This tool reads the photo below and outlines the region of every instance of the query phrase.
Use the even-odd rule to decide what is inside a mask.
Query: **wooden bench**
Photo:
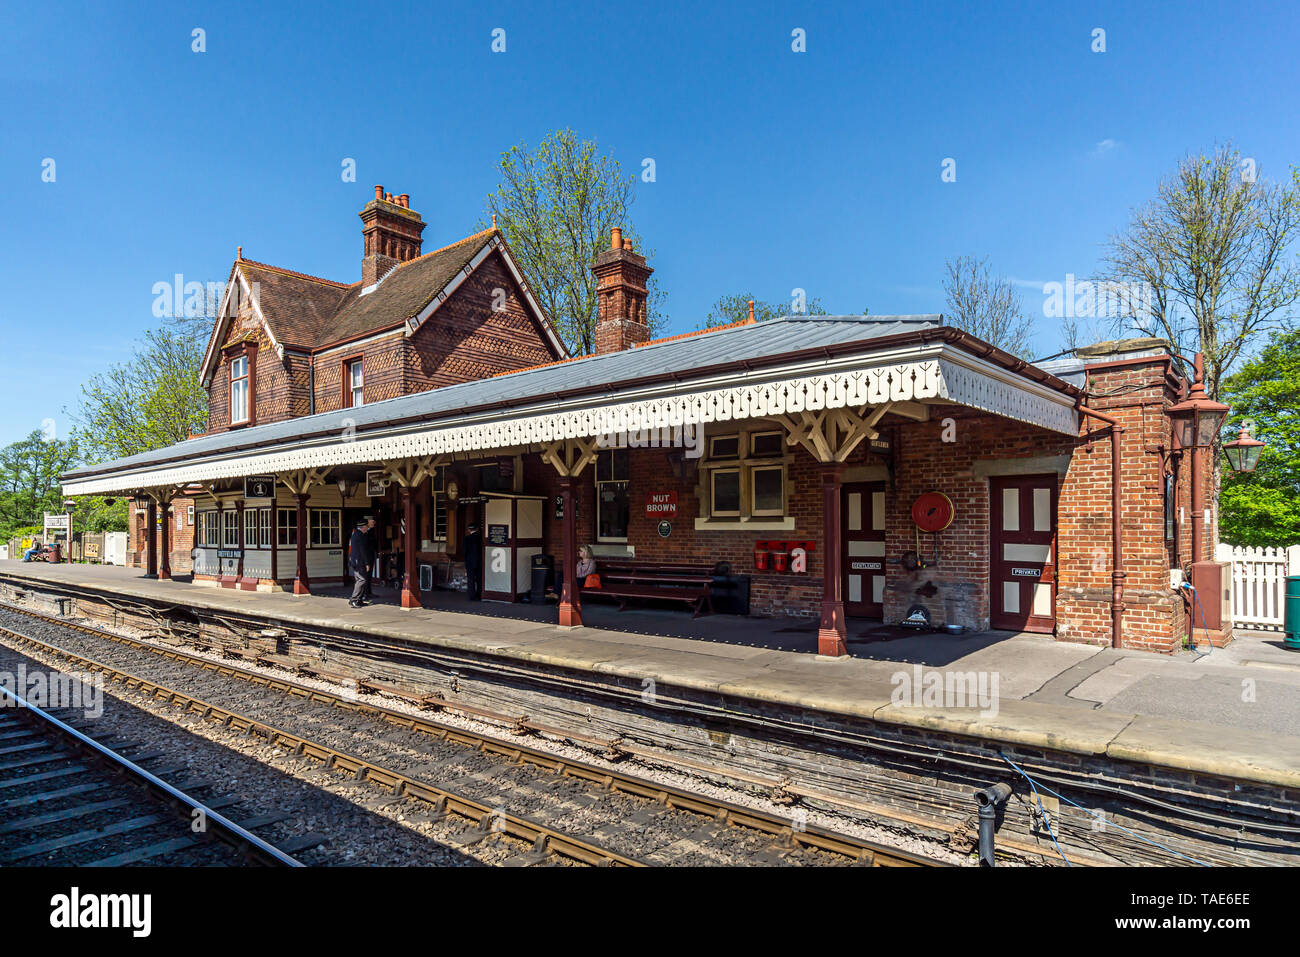
[[[711,592],[715,566],[684,563],[638,562],[597,559],[597,573],[601,580],[600,588],[579,588],[583,598],[602,595],[618,600],[620,612],[626,609],[628,601],[634,599],[657,600],[682,602],[690,606],[696,619],[704,611],[713,612]]]

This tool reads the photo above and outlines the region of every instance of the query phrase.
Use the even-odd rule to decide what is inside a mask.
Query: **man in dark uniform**
[[[476,523],[468,526],[468,532],[464,540],[464,553],[467,583],[468,598],[472,601],[480,601],[482,592],[483,558],[483,539]]]
[[[366,517],[359,520],[350,538],[349,547],[348,566],[354,581],[352,596],[349,602],[351,607],[359,608],[371,603],[370,594],[370,571],[375,559],[374,550],[369,532],[374,526],[374,518]]]

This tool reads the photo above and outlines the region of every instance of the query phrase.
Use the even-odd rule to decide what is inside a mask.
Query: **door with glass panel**
[[[991,520],[991,626],[998,629],[1051,633],[1055,626],[1056,568],[1056,524],[1058,489],[1058,475],[1049,475],[990,478]]]
[[[871,483],[846,483],[842,490],[842,530],[844,582],[843,595],[846,616],[883,618],[883,592],[885,584],[885,482]]]

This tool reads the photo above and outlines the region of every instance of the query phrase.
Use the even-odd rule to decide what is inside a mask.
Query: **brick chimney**
[[[630,239],[623,239],[620,226],[611,229],[611,246],[597,256],[592,268],[597,280],[598,313],[594,333],[594,350],[597,355],[623,350],[650,339],[646,313],[647,281],[653,269],[647,266],[644,257],[634,252]]]
[[[375,198],[368,203],[359,214],[363,222],[364,251],[362,281],[363,286],[373,285],[399,263],[418,257],[421,253],[422,233],[426,226],[420,215],[409,208],[409,194],[401,194],[395,197],[390,193],[385,193],[382,185],[375,185]]]

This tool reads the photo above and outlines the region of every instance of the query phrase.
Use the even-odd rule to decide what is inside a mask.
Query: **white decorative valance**
[[[341,427],[337,439],[296,440],[253,451],[214,453],[206,458],[139,468],[66,482],[64,494],[95,494],[306,469],[384,462],[406,458],[501,451],[574,439],[848,407],[874,406],[889,402],[945,400],[1069,435],[1078,435],[1078,421],[1072,397],[949,346],[932,344],[910,350],[925,356],[899,362],[896,352],[888,361],[861,356],[799,368],[756,372],[731,377],[731,381],[661,385],[657,394],[626,395],[604,403],[588,398],[565,402],[539,403],[458,418],[389,429],[374,435],[357,435]]]

